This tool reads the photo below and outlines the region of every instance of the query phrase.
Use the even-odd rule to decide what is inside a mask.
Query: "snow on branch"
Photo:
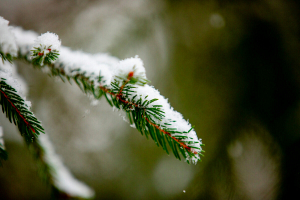
[[[40,177],[47,183],[50,184],[55,191],[57,195],[63,195],[72,198],[89,199],[93,197],[94,193],[90,188],[80,181],[76,180],[56,155],[51,145],[46,136],[39,133],[44,133],[44,130],[41,124],[30,109],[31,105],[30,101],[26,101],[25,95],[26,91],[25,84],[15,78],[15,66],[5,61],[12,62],[14,57],[18,56],[18,52],[26,52],[30,49],[21,49],[17,47],[15,37],[12,32],[12,28],[8,26],[8,22],[1,17],[0,18],[0,55],[3,62],[0,62],[0,103],[3,111],[10,122],[15,124],[24,138],[38,165]],[[40,51],[44,52],[42,63],[50,63],[57,58],[60,42],[55,43],[58,36],[49,33],[45,33],[40,40],[45,42],[40,45]],[[2,128],[0,126],[0,167],[2,164],[1,160],[7,160],[8,156],[4,144]],[[22,35],[23,39],[30,42],[33,34],[30,33]],[[53,60],[51,56],[56,56]],[[48,49],[52,47],[52,51]]]
[[[46,134],[39,136],[38,141],[44,151],[42,159],[44,159],[50,169],[51,176],[52,180],[51,181],[54,187],[57,189],[61,196],[66,195],[73,198],[75,197],[78,198],[90,199],[91,198],[95,195],[94,191],[87,186],[87,185],[80,181],[74,178],[70,171],[66,168],[61,160],[55,152],[54,148]]]
[[[0,63],[0,103],[2,107],[2,111],[6,113],[7,118],[17,126],[21,135],[23,135],[26,142],[38,165],[41,178],[47,183],[52,185],[53,189],[57,190],[59,195],[66,195],[70,197],[77,197],[87,199],[94,197],[94,192],[83,183],[75,179],[57,156],[54,151],[51,144],[46,135],[39,133],[44,133],[44,130],[41,124],[30,110],[31,103],[24,98],[24,92],[20,83],[17,79],[13,78],[13,68],[14,66],[6,62],[4,63]],[[2,129],[0,126],[0,166],[1,164],[1,160],[7,160],[7,152],[5,152]]]
[[[73,51],[66,47],[61,46],[61,42],[56,34],[48,32],[39,36],[34,31],[25,31],[21,28],[8,26],[8,21],[0,17],[0,55],[3,62],[0,65],[0,103],[7,118],[16,125],[23,136],[40,169],[41,177],[55,189],[59,195],[78,198],[93,198],[94,192],[83,183],[76,180],[62,163],[55,153],[52,146],[45,135],[38,135],[45,131],[30,109],[31,105],[25,98],[22,84],[11,75],[15,65],[7,63],[17,59],[24,60],[52,76],[58,76],[64,81],[73,81],[79,86],[81,90],[97,99],[104,96],[110,105],[125,112],[132,127],[136,128],[141,134],[151,138],[168,153],[170,148],[177,159],[185,158],[187,162],[196,164],[202,154],[202,141],[197,136],[195,131],[189,122],[184,119],[182,115],[171,107],[167,99],[162,96],[153,86],[148,85],[143,61],[137,56],[123,60],[104,54],[90,54],[79,51]],[[2,129],[0,129],[0,162],[7,159],[7,154],[2,137]]]
[[[61,41],[58,39],[58,35],[48,32],[44,34],[43,34],[36,39],[34,44],[33,47],[34,50],[30,50],[33,52],[32,55],[32,60],[34,63],[38,63],[39,65],[50,64],[55,61],[58,57],[59,54],[58,53],[61,45]]]
[[[63,81],[67,80],[69,81],[74,80],[79,87],[86,93],[93,95],[98,100],[103,94],[110,105],[122,110],[126,112],[130,122],[134,126],[143,134],[152,138],[158,146],[162,146],[164,150],[168,153],[167,143],[174,154],[176,158],[180,159],[180,154],[184,157],[187,162],[191,161],[196,164],[202,154],[202,141],[197,137],[196,133],[190,123],[184,119],[182,115],[173,109],[168,102],[154,87],[147,84],[148,80],[146,78],[145,69],[142,61],[138,56],[120,61],[116,58],[105,54],[90,54],[79,51],[73,51],[66,47],[60,47],[60,51],[55,53],[59,54],[57,60],[43,63],[39,59],[46,59],[50,52],[47,48],[52,45],[59,49],[57,35],[53,34],[52,38],[56,38],[52,44],[46,42],[50,41],[43,35],[36,37],[36,34],[31,34],[30,38],[26,44],[24,40],[29,37],[30,33],[16,27],[13,32],[15,33],[17,45],[19,49],[19,57],[24,59],[28,62],[39,67],[44,71],[52,75],[61,77]],[[36,53],[32,48],[37,48],[39,42],[41,46],[47,47],[42,50],[43,54]]]
[[[73,80],[84,92],[92,95],[97,99],[104,95],[110,105],[122,110],[126,112],[132,126],[135,126],[141,133],[151,137],[158,146],[162,146],[164,150],[168,152],[167,143],[174,154],[176,158],[180,159],[180,154],[185,158],[187,162],[191,161],[196,164],[202,154],[202,141],[198,139],[196,133],[190,123],[184,119],[182,115],[173,109],[168,102],[153,86],[148,86],[144,66],[141,59],[137,57],[126,59],[121,61],[114,57],[104,54],[90,54],[79,51],[73,51],[66,47],[60,47],[61,42],[56,34],[48,32],[39,36],[35,33],[31,31],[25,31],[17,27],[13,29],[5,28],[14,33],[18,52],[17,58],[23,59],[50,74],[54,76],[58,76],[64,81],[69,81]],[[4,42],[3,46],[9,45]],[[5,54],[2,49],[1,55]]]
[[[31,102],[27,101],[22,90],[22,86],[19,81],[12,76],[12,70],[13,66],[7,63],[0,63],[0,103],[2,107],[2,112],[6,113],[6,117],[18,127],[20,133],[24,136],[25,140],[29,143],[35,138],[37,138],[40,133],[44,133],[44,130],[41,124],[30,110]]]
[[[12,27],[8,26],[9,22],[2,17],[0,16],[0,57],[1,57],[3,62],[7,60],[11,62],[13,56],[16,56],[18,51],[14,36],[11,31]]]

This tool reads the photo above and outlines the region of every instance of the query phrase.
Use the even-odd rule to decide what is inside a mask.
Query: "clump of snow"
[[[42,48],[42,51],[49,51],[48,49],[54,50],[59,52],[61,44],[61,40],[59,40],[59,38],[57,34],[49,32],[46,33],[40,35],[42,36],[37,37],[33,46],[34,47],[38,48]],[[47,54],[47,52],[44,53]]]
[[[12,30],[12,27],[8,26],[9,22],[2,17],[0,15],[0,51],[1,51],[5,54],[9,54],[12,56],[17,56],[17,46],[16,44],[14,35],[11,30]]]
[[[44,61],[46,57],[51,55],[51,53],[58,53],[60,49],[61,43],[61,42],[59,39],[57,34],[53,33],[47,32],[38,37],[33,45],[32,50],[33,51],[32,56],[33,59],[38,57],[39,59],[40,57],[43,59],[39,60],[39,63],[41,66],[44,65]],[[49,59],[49,61],[53,63],[56,60],[52,59]]]
[[[113,69],[115,69],[118,62],[116,58],[109,56],[103,55],[102,57],[98,54],[93,55],[79,51],[73,51],[65,47],[61,47],[60,56],[58,60],[54,65],[59,68],[62,64],[64,70],[67,75],[71,76],[75,76],[80,73],[81,74],[85,74],[85,77],[88,77],[90,81],[94,82],[94,87],[103,86],[109,86],[113,80],[114,72],[113,74]],[[99,76],[102,77],[99,82]]]
[[[117,76],[124,78],[126,80],[130,72],[133,72],[133,74],[132,78],[141,79],[146,79],[146,74],[143,62],[137,55],[134,57],[125,59],[119,62],[119,67],[115,70],[117,70],[116,72]]]
[[[44,154],[44,158],[47,164],[52,167],[53,171],[51,171],[54,181],[54,186],[57,187],[60,191],[64,192],[73,197],[88,198],[92,198],[94,195],[94,191],[85,184],[76,179],[64,165],[61,160],[56,154],[52,145],[47,135],[45,134],[41,134],[38,138],[39,141],[45,152]]]
[[[12,31],[14,34],[16,38],[16,42],[18,46],[29,45],[33,45],[35,41],[38,36],[38,34],[36,32],[28,30],[24,30],[20,27],[13,27]]]
[[[99,104],[99,100],[95,99],[91,100],[91,101],[90,105],[93,106],[97,106]]]
[[[13,27],[12,31],[14,34],[16,38],[16,43],[18,47],[21,54],[25,56],[27,56],[27,54],[30,54],[30,50],[31,50],[34,43],[34,42],[38,36],[38,35],[36,32],[32,31],[26,31],[24,30],[20,27]]]

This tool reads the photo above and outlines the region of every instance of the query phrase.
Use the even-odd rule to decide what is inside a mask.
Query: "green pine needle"
[[[4,54],[4,53],[0,51],[0,56],[2,60],[3,64],[5,61],[11,62],[9,63],[12,63],[12,58],[11,54]]]
[[[1,103],[3,113],[5,113],[10,122],[15,124],[18,128],[20,132],[25,138],[26,142],[31,143],[35,137],[36,138],[40,133],[44,133],[44,130],[41,124],[36,118],[32,112],[29,109],[25,103],[24,99],[23,99],[19,96],[14,88],[7,84],[5,79],[1,78],[0,85],[0,105]]]

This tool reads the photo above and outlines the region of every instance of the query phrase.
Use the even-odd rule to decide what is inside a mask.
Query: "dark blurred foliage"
[[[207,145],[206,150],[211,153],[210,148],[218,147],[215,151],[215,155],[208,160],[204,159],[207,164],[203,170],[203,179],[199,177],[195,179],[196,187],[203,187],[203,194],[193,196],[202,199],[223,199],[216,195],[218,188],[214,186],[222,182],[226,195],[224,199],[239,199],[247,197],[238,191],[238,187],[232,183],[233,175],[232,164],[226,150],[229,144],[246,133],[239,131],[243,129],[257,129],[252,121],[267,129],[271,137],[269,142],[271,155],[275,157],[281,152],[282,156],[280,167],[281,184],[272,189],[279,189],[278,199],[291,199],[296,196],[300,185],[300,162],[298,158],[300,153],[299,98],[299,23],[299,3],[295,1],[220,1],[210,4],[206,1],[169,1],[169,7],[173,21],[171,27],[175,29],[174,36],[176,40],[172,62],[172,66],[178,69],[174,70],[175,82],[181,83],[184,79],[180,95],[183,101],[188,101],[190,106],[189,112],[194,112],[193,106],[203,107],[204,98],[209,98],[208,94],[203,94],[201,86],[205,84],[215,87],[219,96],[227,108],[226,117],[222,119],[219,125],[222,130],[206,136],[216,138],[214,146]],[[203,33],[207,22],[201,22],[207,5],[212,6],[213,11],[221,14],[227,23],[223,29]],[[265,191],[258,199],[270,199],[269,191]],[[187,95],[184,89],[189,86],[194,89]],[[211,139],[202,137],[206,144],[210,144]],[[258,137],[266,137],[259,131],[255,131]],[[197,124],[203,123],[200,116],[198,121],[191,122]],[[190,34],[184,37],[187,28]],[[187,44],[194,44],[192,48]]]

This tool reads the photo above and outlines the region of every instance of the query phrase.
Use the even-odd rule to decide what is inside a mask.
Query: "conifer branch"
[[[26,141],[30,142],[35,138],[41,133],[44,133],[44,130],[40,123],[36,118],[33,113],[29,110],[27,105],[25,103],[24,99],[20,97],[15,89],[6,83],[6,79],[2,78],[0,80],[0,105],[1,103],[3,113],[6,113],[6,116],[12,124],[12,121],[18,128],[22,136],[23,135],[24,136]]]
[[[0,102],[2,106],[2,110],[6,113],[6,117],[17,126],[21,134],[24,138],[33,157],[37,164],[38,168],[39,175],[45,183],[50,185],[55,194],[59,196],[66,196],[79,199],[89,199],[94,195],[92,190],[91,190],[86,186],[82,183],[73,178],[70,172],[67,177],[68,179],[72,179],[73,182],[77,182],[84,191],[83,195],[79,192],[74,194],[69,192],[70,189],[62,184],[61,178],[56,174],[62,171],[67,172],[61,161],[57,158],[55,158],[55,165],[52,157],[56,155],[52,152],[50,156],[48,151],[53,151],[51,146],[49,147],[49,142],[47,139],[43,139],[43,144],[41,141],[41,137],[45,137],[45,134],[38,136],[40,133],[44,133],[44,130],[39,121],[38,121],[25,103],[25,101],[22,97],[18,95],[16,90],[7,84],[5,79],[1,77],[0,86]],[[1,160],[7,160],[7,153],[4,149],[0,140],[0,166],[1,164]],[[58,162],[60,166],[56,166]]]
[[[46,136],[39,133],[44,133],[44,130],[41,124],[35,117],[33,113],[29,110],[29,106],[26,105],[26,101],[19,95],[17,90],[7,83],[8,82],[12,82],[11,78],[5,73],[0,71],[0,75],[8,78],[8,81],[4,78],[0,78],[0,104],[2,105],[2,109],[11,123],[13,122],[18,128],[21,135],[23,135],[27,145],[36,163],[37,163],[39,175],[44,182],[50,185],[55,195],[61,196],[66,196],[78,199],[89,199],[94,196],[93,191],[73,177],[63,165],[59,158],[55,158],[54,150],[51,149],[51,145],[47,139],[42,139]],[[63,175],[63,178],[75,183],[77,183],[78,192],[74,192],[70,187],[64,185],[64,180],[60,177],[62,173],[67,175]],[[4,147],[1,142],[1,133],[0,136],[0,165],[2,160],[7,160],[7,153],[4,149]],[[54,158],[56,162],[52,162]],[[74,183],[71,187],[74,187]]]
[[[200,158],[199,155],[203,156],[202,152],[204,152],[201,147],[195,147],[195,144],[199,143],[202,147],[201,141],[190,141],[188,137],[184,133],[189,133],[192,129],[186,132],[181,132],[174,129],[169,129],[164,125],[159,125],[151,118],[155,118],[159,120],[164,116],[164,112],[160,109],[161,105],[153,105],[149,109],[148,105],[156,101],[158,99],[144,100],[140,99],[135,102],[135,98],[129,100],[128,94],[134,92],[130,90],[136,87],[133,85],[129,84],[130,80],[126,80],[119,88],[119,80],[115,79],[111,84],[114,89],[109,89],[109,88],[101,85],[96,88],[94,84],[87,75],[86,77],[84,72],[79,71],[81,70],[75,70],[78,72],[72,76],[68,75],[65,71],[61,62],[57,69],[58,63],[54,64],[50,64],[44,65],[48,67],[52,76],[59,76],[64,82],[68,79],[69,83],[72,78],[82,91],[87,94],[92,94],[97,99],[104,95],[109,104],[125,111],[131,122],[131,124],[135,124],[136,129],[146,136],[150,135],[157,145],[160,146],[169,154],[167,147],[167,142],[175,157],[180,160],[180,154],[185,158],[188,164],[190,159],[194,162]],[[44,66],[41,66],[37,63],[32,63],[25,55],[25,60],[30,63],[35,65],[38,68],[42,69]],[[100,75],[97,82],[101,82],[102,78]]]
[[[59,76],[64,82],[73,80],[84,93],[93,95],[97,100],[103,95],[110,105],[126,112],[130,122],[143,134],[148,138],[148,135],[168,153],[166,143],[168,143],[176,158],[180,159],[181,154],[187,162],[191,161],[196,164],[203,152],[201,138],[199,141],[195,132],[189,123],[183,119],[182,115],[174,110],[163,96],[161,96],[157,90],[146,84],[148,82],[145,75],[145,71],[141,59],[137,58],[132,58],[121,61],[111,57],[102,58],[97,55],[92,55],[81,52],[74,52],[65,47],[60,47],[61,43],[56,34],[47,33],[37,37],[36,34],[29,34],[19,28],[14,29],[18,51],[17,59],[23,59],[34,66],[47,72],[54,76]],[[26,34],[27,43],[22,39]]]
[[[6,117],[18,127],[19,131],[24,138],[38,166],[40,176],[46,183],[50,184],[55,198],[60,197],[64,197],[80,199],[89,199],[94,196],[94,192],[84,184],[74,178],[56,155],[50,143],[44,134],[40,135],[44,130],[41,124],[30,110],[30,103],[23,98],[20,91],[21,85],[12,76],[11,70],[12,72],[13,65],[8,65],[4,62],[8,60],[11,64],[13,58],[17,57],[17,51],[22,49],[17,49],[15,38],[12,32],[12,27],[8,27],[8,21],[0,17],[0,55],[4,64],[0,63],[0,103],[2,107],[2,111],[6,114]],[[37,53],[38,60],[32,59],[40,64],[51,63],[57,58],[58,54],[56,48],[58,46],[46,45],[33,50],[33,57],[36,51],[44,51],[41,53]],[[2,129],[0,126],[0,167],[3,160],[7,160],[7,152],[5,152]],[[50,33],[50,37],[57,37]]]
[[[149,134],[158,146],[161,145],[166,152],[168,153],[165,140],[169,141],[169,145],[173,152],[176,158],[180,159],[178,149],[185,158],[187,158],[186,154],[187,155],[192,156],[198,154],[198,152],[192,149],[196,147],[190,146],[181,140],[187,138],[187,136],[172,136],[172,133],[176,133],[183,134],[175,130],[169,129],[164,129],[164,127],[161,127],[154,122],[151,117],[152,116],[158,119],[163,116],[164,112],[160,108],[162,107],[159,105],[153,105],[152,109],[146,106],[151,103],[156,101],[158,99],[146,100],[143,103],[141,99],[134,103],[134,98],[130,101],[126,100],[126,97],[123,96],[123,90],[130,81],[131,76],[132,78],[132,73],[130,72],[126,81],[119,88],[117,83],[112,83],[115,90],[111,91],[104,87],[100,86],[100,89],[106,93],[111,95],[111,99],[110,104],[114,104],[117,108],[125,110],[132,124],[134,120],[135,125],[140,132],[145,134],[148,139]],[[133,118],[133,116],[136,116],[136,113],[142,113],[141,118]],[[126,90],[127,94],[133,86],[129,86]],[[112,91],[117,91],[115,93]],[[140,123],[139,120],[142,120]],[[143,126],[146,125],[146,128]],[[143,121],[143,119],[147,121]]]
[[[49,32],[38,37],[36,33],[32,32],[24,31],[20,28],[13,28],[8,26],[8,22],[0,17],[0,56],[3,63],[7,61],[11,62],[15,59],[24,60],[31,64],[35,67],[53,76],[58,76],[64,81],[75,82],[84,93],[92,95],[96,100],[104,96],[110,105],[124,111],[129,119],[131,125],[148,138],[151,137],[158,146],[161,146],[169,154],[169,149],[171,149],[176,158],[181,159],[181,155],[188,163],[191,161],[196,164],[203,152],[201,139],[199,140],[193,128],[187,121],[183,119],[182,115],[174,110],[163,96],[151,86],[149,86],[142,60],[137,57],[126,59],[121,61],[110,56],[97,54],[93,55],[81,52],[74,52],[65,47],[60,47],[61,43],[57,35]],[[93,197],[93,192],[85,185],[73,178],[54,153],[53,149],[43,134],[38,137],[39,133],[44,133],[44,129],[31,111],[25,100],[20,96],[18,92],[7,78],[8,76],[0,71],[0,103],[3,111],[8,119],[16,125],[23,136],[38,165],[41,177],[51,186],[56,193],[64,197],[89,198]],[[0,161],[7,159],[7,153],[0,141]],[[64,184],[62,176],[73,183],[72,186]],[[13,36],[12,32],[17,36]]]
[[[121,65],[115,74],[110,74],[106,68],[103,68],[103,60],[100,62],[92,55],[81,52],[73,52],[65,47],[61,47],[59,53],[61,54],[56,62],[46,62],[41,65],[41,59],[46,59],[50,54],[39,53],[36,48],[33,55],[29,49],[30,44],[20,46],[20,49],[26,49],[30,51],[19,51],[19,57],[38,68],[49,73],[53,76],[59,76],[64,82],[73,80],[85,94],[91,94],[94,98],[98,99],[103,95],[110,105],[126,112],[129,119],[132,125],[134,124],[137,129],[148,138],[149,134],[158,146],[162,146],[164,150],[168,153],[167,142],[176,158],[180,159],[181,154],[187,162],[191,161],[195,163],[199,160],[203,151],[201,146],[203,146],[201,140],[198,140],[195,132],[191,126],[184,120],[180,114],[173,110],[163,97],[152,87],[146,84],[149,81],[145,78],[143,65],[139,58],[133,58],[118,62],[116,65]],[[148,95],[144,95],[145,91],[152,93],[158,98]],[[79,56],[83,57],[82,61],[73,61]],[[98,69],[93,71],[89,69],[95,67],[92,65],[98,66]],[[83,67],[86,63],[90,63],[90,66]],[[35,45],[39,45],[47,47],[46,45],[35,43]],[[187,129],[177,128],[182,125]],[[156,101],[165,105],[155,104]],[[71,64],[66,62],[67,59]],[[175,116],[175,120],[171,118]],[[109,66],[113,68],[116,66]]]

